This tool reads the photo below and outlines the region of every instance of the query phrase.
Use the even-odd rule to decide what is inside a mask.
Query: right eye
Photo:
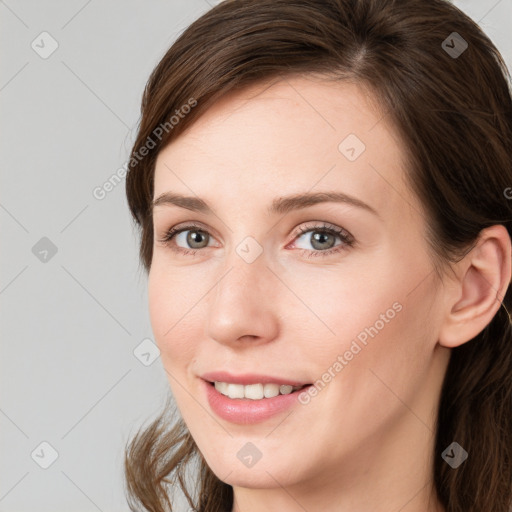
[[[210,238],[210,234],[199,225],[190,224],[182,226],[172,227],[159,242],[167,246],[172,250],[178,253],[190,255],[194,255],[198,249],[202,249],[208,246],[203,245],[205,240],[208,242]],[[177,241],[189,246],[191,249],[177,245]],[[198,247],[195,246],[197,243]]]

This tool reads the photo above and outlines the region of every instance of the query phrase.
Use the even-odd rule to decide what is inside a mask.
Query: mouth
[[[221,418],[231,423],[243,425],[260,423],[285,412],[291,408],[299,406],[301,402],[300,393],[304,393],[313,384],[294,384],[275,382],[253,382],[245,385],[238,382],[226,382],[225,376],[222,380],[207,380],[202,377],[206,400],[212,412]]]
[[[220,381],[205,381],[212,387],[221,394],[231,399],[239,399],[260,400],[271,399],[281,395],[288,395],[297,393],[307,387],[311,386],[311,384],[294,385],[288,384],[280,384],[275,382],[247,384],[247,385],[237,383]]]

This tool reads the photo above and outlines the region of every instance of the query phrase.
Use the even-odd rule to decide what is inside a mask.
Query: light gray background
[[[219,1],[213,0],[54,0],[0,0],[1,43],[0,118],[2,123],[0,208],[1,236],[0,312],[2,332],[0,418],[0,512],[127,511],[122,470],[124,444],[137,428],[159,413],[168,392],[168,383],[159,358],[147,367],[133,353],[145,338],[153,339],[147,308],[145,275],[138,270],[138,240],[131,224],[122,181],[100,201],[92,193],[125,164],[135,133],[142,91],[150,72],[183,29]],[[479,23],[512,66],[512,0],[462,0],[453,2]],[[31,249],[45,236],[58,248],[55,255],[40,253],[37,258]],[[31,46],[34,40],[39,52],[51,50],[52,40],[40,33],[47,31],[58,44],[57,50],[45,60]],[[49,442],[59,456],[46,470],[39,466],[51,461],[51,450],[40,443]]]

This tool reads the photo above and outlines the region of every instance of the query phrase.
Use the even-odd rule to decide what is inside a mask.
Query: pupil
[[[193,246],[193,243],[201,243],[199,239],[204,235],[199,234],[202,232],[198,231],[191,231],[189,235],[189,245]]]
[[[313,239],[316,241],[320,242],[320,244],[324,244],[326,242],[325,238],[330,236],[330,234],[326,233],[318,233],[313,235]]]

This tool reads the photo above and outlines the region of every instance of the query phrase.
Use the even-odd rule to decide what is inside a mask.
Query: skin
[[[255,85],[221,100],[159,154],[156,165],[154,199],[168,191],[200,197],[212,207],[213,216],[163,204],[154,208],[155,245],[148,286],[151,324],[174,397],[193,438],[216,477],[234,487],[234,511],[413,512],[444,511],[431,487],[436,410],[451,349],[473,338],[491,321],[510,282],[511,241],[502,225],[485,229],[477,246],[439,281],[426,243],[425,216],[419,200],[410,192],[405,179],[404,146],[373,98],[359,85],[342,82],[325,82],[308,75]],[[298,405],[263,422],[240,426],[217,417],[209,407],[199,376],[207,371],[226,370],[235,373],[262,373],[309,382],[316,382],[330,367],[335,376],[307,405]],[[267,215],[266,209],[275,198],[292,194],[333,190],[351,195],[373,207],[378,215],[349,204],[327,202],[283,214]],[[332,370],[334,362],[347,351],[358,334],[373,325],[397,302],[402,307],[338,373]],[[205,233],[194,256],[175,253],[171,246],[191,249],[188,230],[166,245],[160,241],[171,227],[196,222]],[[310,239],[325,223],[347,230],[357,242],[351,247],[332,234],[320,246]],[[349,161],[337,147],[350,132],[357,135],[367,148],[355,161]],[[261,247],[262,254],[249,264],[235,250],[246,237],[253,237]],[[250,469],[240,462],[236,453],[250,441],[263,455]],[[306,257],[336,245],[344,249],[328,256]],[[314,229],[301,236],[298,227]]]

